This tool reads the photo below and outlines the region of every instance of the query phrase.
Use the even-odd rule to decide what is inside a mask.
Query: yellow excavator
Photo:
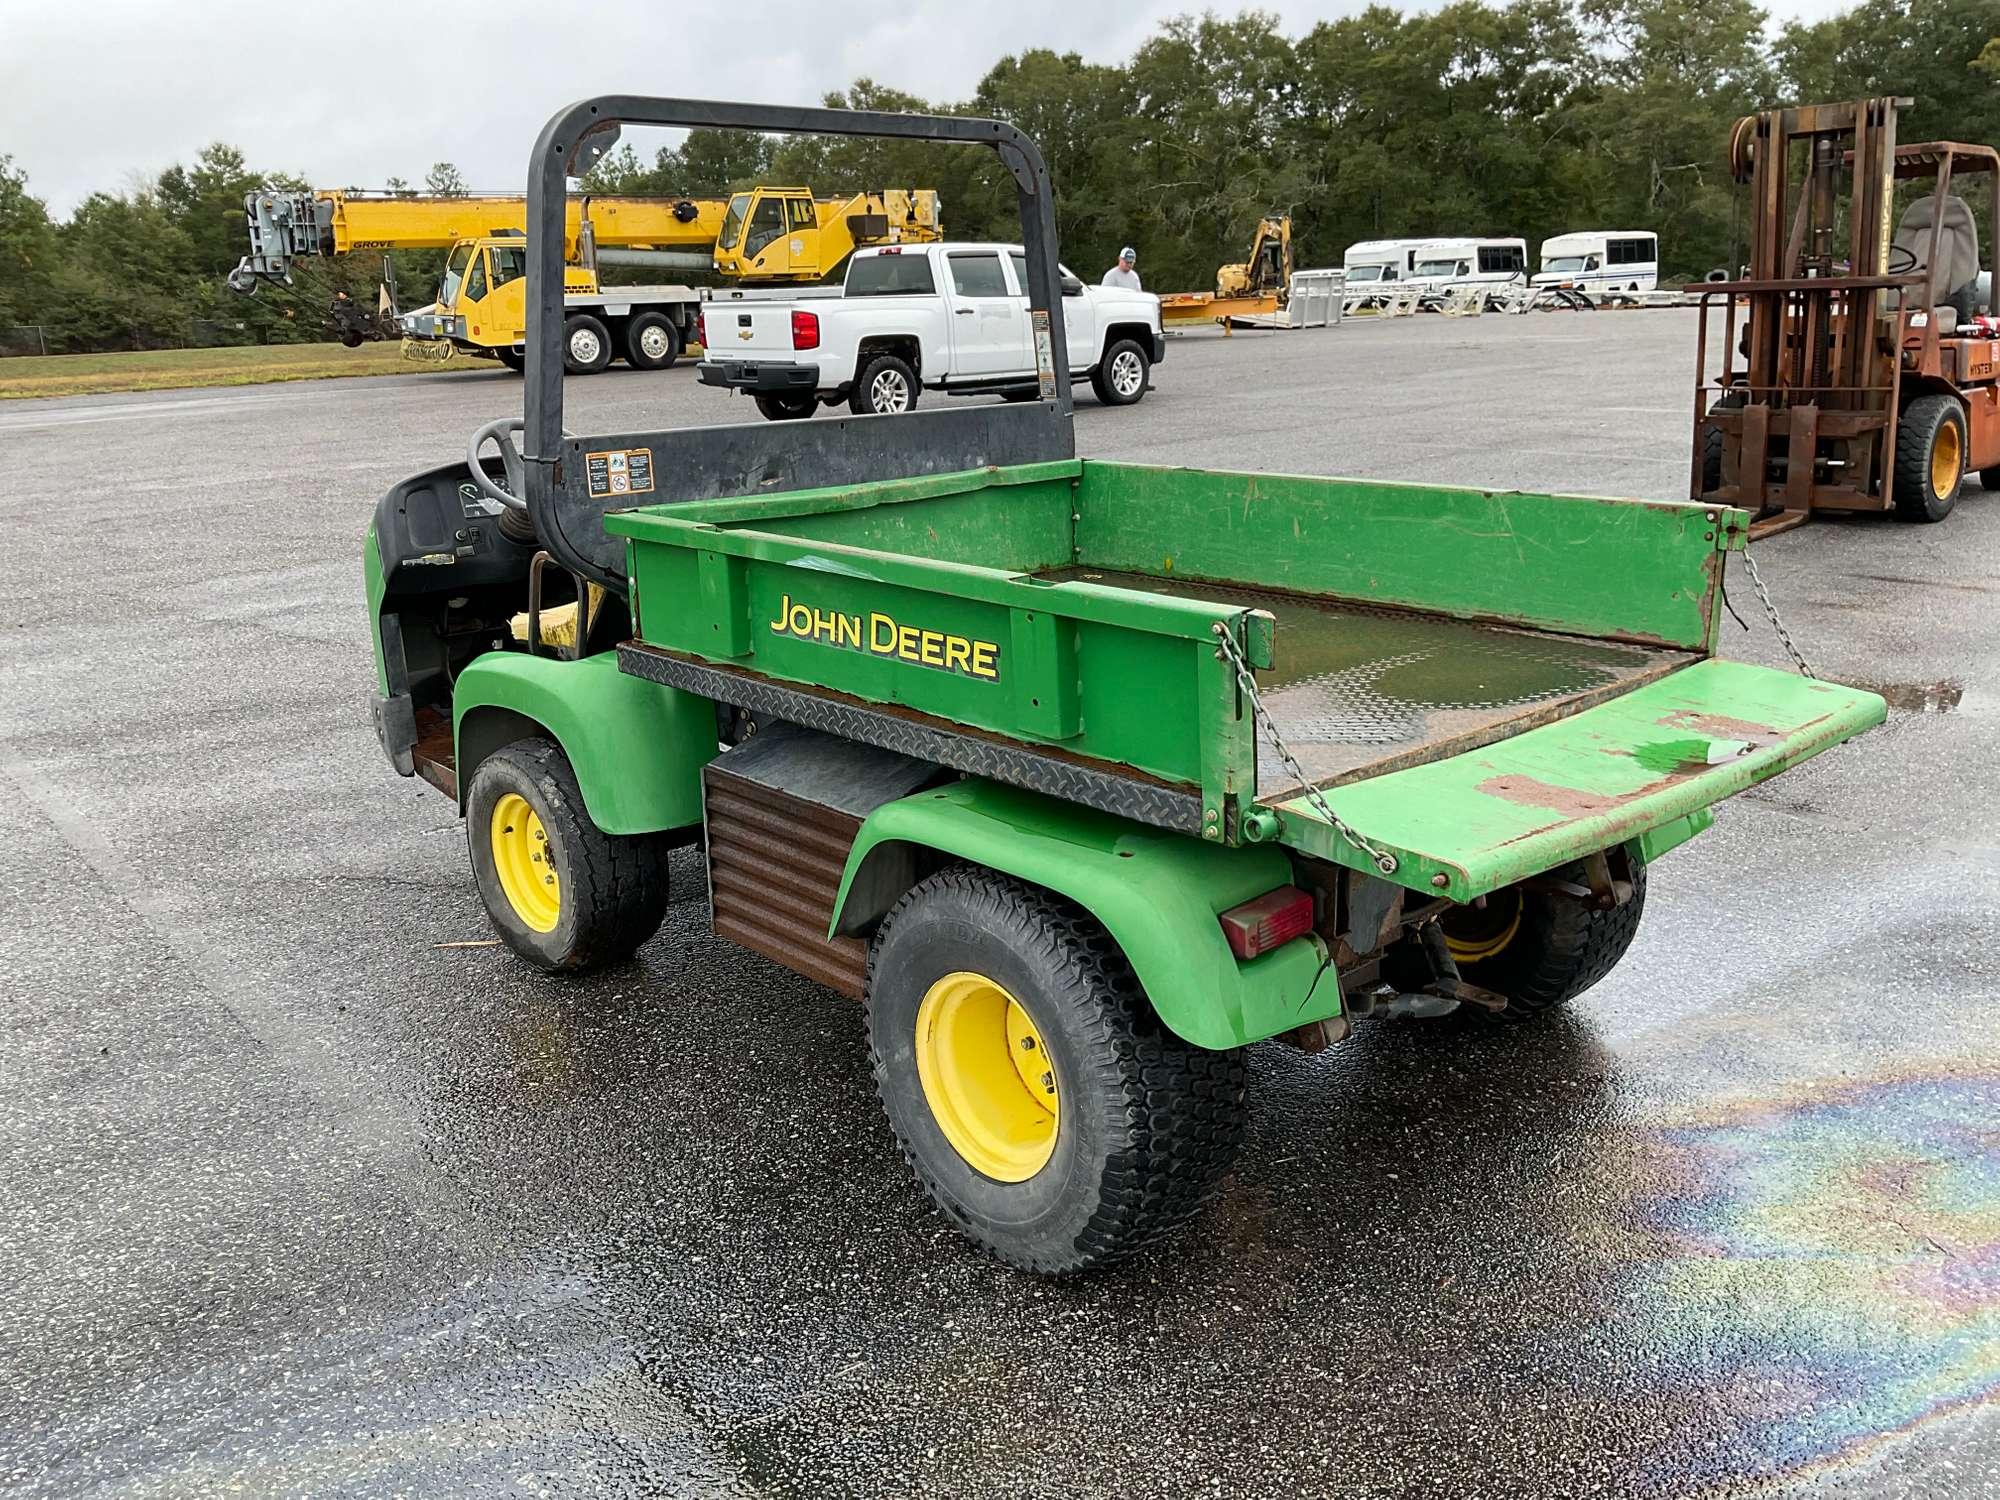
[[[1293,268],[1292,223],[1289,214],[1260,218],[1247,261],[1218,267],[1215,291],[1161,294],[1162,322],[1170,326],[1219,321],[1227,334],[1236,318],[1274,316],[1288,301]]]
[[[889,190],[818,199],[806,188],[761,186],[726,198],[579,197],[570,201],[565,234],[566,364],[571,373],[595,373],[621,354],[635,368],[666,369],[694,342],[701,297],[688,285],[604,286],[599,267],[634,265],[713,273],[747,284],[797,284],[818,281],[838,271],[858,246],[935,240],[942,238],[938,197],[934,190]],[[232,289],[248,293],[264,281],[289,283],[295,262],[305,258],[406,249],[449,250],[436,302],[406,313],[395,309],[393,289],[385,283],[376,326],[400,332],[406,355],[436,363],[467,353],[522,368],[525,332],[526,202],[517,197],[413,196],[323,190],[298,193],[260,191],[245,198],[250,250],[227,279]],[[360,319],[338,320],[344,338],[358,343]]]

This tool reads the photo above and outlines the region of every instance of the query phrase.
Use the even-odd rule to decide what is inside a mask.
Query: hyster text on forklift
[[[1071,1272],[1145,1247],[1217,1193],[1242,1135],[1246,1049],[1271,1038],[1318,1050],[1374,1018],[1417,1015],[1531,1026],[1605,976],[1634,938],[1653,862],[1710,826],[1713,805],[1881,721],[1876,695],[1714,656],[1724,571],[1750,520],[1732,508],[1110,464],[1076,458],[1049,175],[1035,142],[997,121],[606,96],[568,108],[545,127],[531,157],[526,413],[475,432],[467,458],[403,481],[379,502],[365,552],[377,656],[375,722],[390,760],[458,801],[479,895],[499,935],[530,964],[571,973],[628,958],[657,931],[667,902],[667,851],[700,845],[717,935],[862,1001],[878,1093],[916,1179],[964,1234],[1007,1262],[1041,1273]],[[938,140],[995,151],[1017,187],[1038,367],[1038,399],[816,422],[574,435],[563,430],[562,212],[576,152],[617,121]]]

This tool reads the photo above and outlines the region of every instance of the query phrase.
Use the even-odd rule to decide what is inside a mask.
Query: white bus
[[[1360,241],[1347,247],[1343,257],[1346,287],[1350,293],[1386,283],[1399,283],[1410,278],[1415,262],[1415,253],[1428,242],[1414,239]]]
[[[1517,237],[1433,239],[1418,246],[1410,278],[1424,284],[1428,291],[1444,292],[1462,286],[1490,286],[1525,283],[1528,278],[1525,240]]]
[[[1546,240],[1541,244],[1539,272],[1533,277],[1533,285],[1571,287],[1593,296],[1650,292],[1656,288],[1658,275],[1657,235],[1648,231],[1587,231],[1563,234]]]

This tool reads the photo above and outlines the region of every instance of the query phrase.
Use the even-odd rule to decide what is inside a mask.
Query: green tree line
[[[1910,94],[1901,137],[2000,143],[2000,0],[1867,0],[1830,18],[1775,27],[1755,0],[1455,0],[1429,12],[1378,6],[1290,37],[1264,12],[1168,20],[1122,65],[1036,48],[996,61],[968,100],[928,100],[862,79],[825,100],[834,107],[969,113],[1007,118],[1041,142],[1052,169],[1064,259],[1092,274],[1130,242],[1152,289],[1201,289],[1223,262],[1240,259],[1260,213],[1291,212],[1301,264],[1335,264],[1357,238],[1516,233],[1531,241],[1574,228],[1645,228],[1659,232],[1666,276],[1694,278],[1743,256],[1742,199],[1721,158],[1734,119],[1771,104]],[[237,298],[221,282],[246,247],[240,202],[257,185],[302,186],[295,177],[251,169],[240,151],[219,144],[135,191],[92,193],[64,223],[52,220],[20,171],[0,156],[0,324],[41,324],[53,350],[148,347],[208,339],[267,342],[323,337],[323,309],[336,286],[371,304],[382,263],[371,255],[306,265],[295,287]],[[938,188],[952,237],[1016,237],[1013,186],[990,152],[912,142],[695,133],[647,162],[627,145],[599,164],[584,184],[593,191],[706,195],[765,181],[808,185],[822,193],[904,185]],[[407,302],[429,296],[439,257],[402,254],[396,269]],[[426,186],[463,190],[459,172],[440,162]]]

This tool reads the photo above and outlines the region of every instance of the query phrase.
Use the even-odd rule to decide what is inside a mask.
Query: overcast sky
[[[398,0],[338,0],[323,6],[241,0],[0,0],[0,155],[10,154],[59,217],[95,188],[121,188],[221,140],[237,145],[255,167],[302,172],[315,186],[380,186],[393,174],[418,182],[433,161],[454,160],[475,188],[519,189],[533,135],[559,105],[610,91],[806,104],[862,75],[938,101],[965,98],[996,59],[1031,46],[1077,51],[1093,61],[1123,61],[1163,17],[1203,10],[1199,0],[1001,0],[898,0],[681,4],[676,0]],[[1363,0],[1263,0],[1290,34],[1363,7]],[[1847,0],[1763,0],[1774,16],[1823,15],[1846,7]],[[664,138],[631,133],[644,155]],[[1247,7],[1223,0],[1206,7],[1227,14]]]

